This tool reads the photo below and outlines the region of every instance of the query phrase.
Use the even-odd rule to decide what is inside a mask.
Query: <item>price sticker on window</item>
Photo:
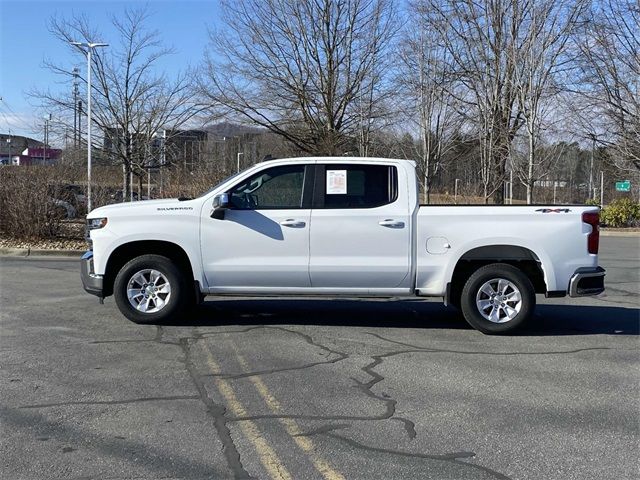
[[[326,194],[347,194],[347,170],[326,170]]]

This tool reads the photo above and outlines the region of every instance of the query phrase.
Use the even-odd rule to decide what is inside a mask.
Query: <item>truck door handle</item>
[[[396,221],[392,219],[386,219],[384,220],[379,222],[379,225],[382,226],[390,228],[404,228],[405,224],[404,222],[400,221]]]
[[[280,225],[293,228],[302,228],[306,226],[306,223],[303,221],[292,219],[287,219],[280,222]]]

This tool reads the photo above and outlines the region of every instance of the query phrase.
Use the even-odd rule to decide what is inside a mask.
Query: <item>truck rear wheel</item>
[[[143,324],[161,322],[177,317],[181,313],[186,312],[190,297],[186,281],[179,268],[168,258],[163,256],[150,254],[137,257],[125,264],[116,276],[114,284],[114,296],[117,305],[122,314],[135,323]]]
[[[475,271],[469,278],[463,287],[461,299],[461,309],[466,320],[472,327],[486,334],[500,334],[513,332],[529,320],[535,307],[535,290],[529,278],[519,269],[509,264],[496,263],[484,266]]]

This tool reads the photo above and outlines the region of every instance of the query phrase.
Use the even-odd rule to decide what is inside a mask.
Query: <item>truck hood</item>
[[[161,212],[174,211],[193,211],[195,207],[194,200],[188,200],[180,201],[175,198],[169,199],[148,200],[129,202],[107,205],[93,210],[87,215],[87,219],[106,217],[110,217],[143,213],[146,215],[156,214]]]

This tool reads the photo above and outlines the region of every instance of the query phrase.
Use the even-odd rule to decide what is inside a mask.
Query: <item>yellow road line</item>
[[[343,475],[333,469],[329,463],[321,457],[315,453],[315,447],[310,437],[300,436],[303,432],[294,420],[290,418],[279,418],[280,423],[284,426],[286,431],[293,439],[298,447],[306,453],[309,457],[317,471],[327,480],[344,480]],[[248,377],[270,410],[277,414],[281,411],[281,406],[277,399],[272,395],[265,384],[260,377],[255,375]],[[239,352],[235,344],[231,342],[233,349],[242,368],[247,372],[249,371],[249,366],[247,362]]]
[[[262,464],[265,468],[272,479],[283,480],[292,480],[292,477],[280,460],[275,452],[266,441],[255,423],[251,421],[239,422],[242,432],[254,447]],[[242,417],[247,416],[247,412],[244,407],[238,400],[229,382],[219,377],[213,377],[216,388],[224,398],[228,407],[234,415]],[[203,348],[207,356],[207,363],[213,374],[220,374],[221,370],[210,351],[203,342]]]

